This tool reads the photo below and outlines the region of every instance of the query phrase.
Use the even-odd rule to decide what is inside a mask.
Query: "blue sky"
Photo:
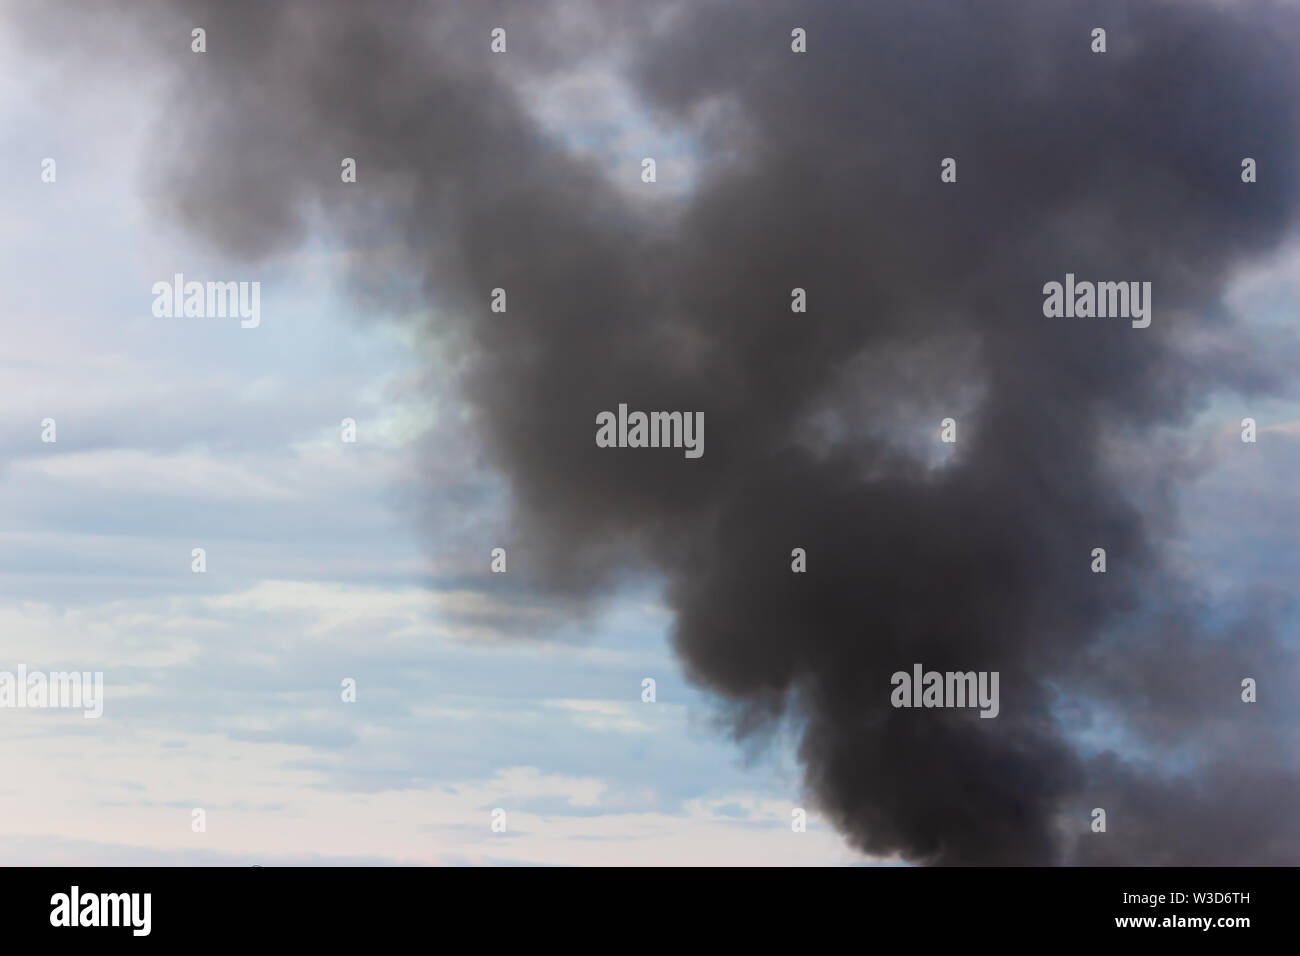
[[[6,184],[0,235],[0,282],[6,290],[0,463],[0,630],[5,668],[103,670],[106,684],[104,717],[86,721],[78,711],[6,710],[0,720],[0,857],[13,864],[91,863],[843,863],[861,860],[812,812],[806,834],[791,832],[791,809],[803,803],[789,740],[758,754],[740,749],[715,727],[712,703],[686,685],[665,641],[670,621],[653,581],[637,582],[586,615],[533,598],[487,573],[491,548],[510,545],[507,490],[479,464],[440,355],[411,332],[437,316],[365,313],[342,289],[353,269],[402,281],[402,265],[383,249],[348,254],[318,239],[255,270],[222,261],[162,224],[147,202],[152,106],[126,88],[101,91],[121,108],[110,113],[13,51],[22,64],[0,88],[0,176]],[[154,318],[150,287],[180,271],[190,278],[260,280],[262,325],[241,330],[238,320]],[[569,80],[545,102],[578,109],[595,97],[617,114],[619,91],[602,78]],[[593,136],[630,163],[632,146],[599,126]],[[688,148],[680,135],[662,169],[686,169]],[[340,420],[357,420],[357,444],[340,442]],[[40,183],[40,161],[56,158],[57,183]],[[206,548],[207,573],[191,573],[191,548]],[[56,419],[57,443],[40,442],[41,420]],[[657,702],[641,702],[642,678],[657,680]],[[507,810],[508,832],[492,833],[490,812]],[[357,703],[341,701],[342,679],[357,680]],[[191,831],[194,807],[206,810],[206,832]]]

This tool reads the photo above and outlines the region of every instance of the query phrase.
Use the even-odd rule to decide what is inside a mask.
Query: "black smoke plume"
[[[1293,863],[1300,859],[1296,761],[1282,704],[1241,705],[1239,678],[1268,672],[1294,684],[1294,658],[1263,619],[1211,632],[1194,591],[1168,568],[1173,492],[1191,466],[1155,436],[1190,420],[1218,388],[1265,395],[1287,384],[1279,352],[1253,351],[1221,297],[1232,269],[1275,250],[1295,223],[1297,196],[1300,10],[1261,3],[984,2],[476,3],[215,0],[77,13],[94,28],[72,41],[45,5],[9,9],[34,41],[63,49],[107,38],[112,69],[166,69],[170,80],[148,176],[161,209],[230,253],[254,258],[297,245],[320,217],[350,243],[398,242],[419,265],[440,336],[455,349],[478,440],[510,487],[517,526],[511,565],[562,595],[597,597],[628,571],[660,574],[676,619],[672,639],[691,677],[716,693],[741,736],[794,721],[809,792],[859,849],[929,863]],[[691,134],[695,178],[683,195],[612,173],[545,132],[520,91],[608,53],[656,122]],[[595,415],[620,404],[705,413],[705,455],[596,448]],[[891,708],[890,675],[917,662],[931,669],[1000,671],[1001,714]],[[1152,282],[1152,323],[1043,317],[1042,286],[1069,273],[1084,279]],[[1073,736],[1093,714],[1109,714],[1141,748],[1084,750]],[[958,443],[941,456],[939,419],[957,419]],[[358,158],[359,184],[339,186],[341,156]],[[209,53],[189,53],[190,27],[207,29]],[[489,54],[489,31],[506,28],[508,53]],[[1109,573],[1089,572],[1092,548],[1107,548]],[[1092,807],[1108,810],[1108,833],[1090,833]],[[508,290],[508,313],[488,312],[494,287]],[[958,160],[958,183],[940,182],[942,158]],[[792,288],[807,289],[808,313],[791,313]],[[808,573],[791,573],[793,547],[807,549]],[[1245,156],[1258,161],[1259,183],[1240,181]],[[1107,29],[1108,52],[1091,52],[1093,27]],[[808,53],[790,51],[793,28],[807,30]],[[1161,756],[1191,746],[1196,756],[1173,767]],[[1135,455],[1156,478],[1133,480]]]

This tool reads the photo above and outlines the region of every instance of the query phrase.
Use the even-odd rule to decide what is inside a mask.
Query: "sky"
[[[969,372],[961,336],[982,319],[900,321],[864,339],[837,329],[793,347],[769,333],[725,359],[640,375],[655,347],[600,312],[637,299],[621,272],[637,254],[658,255],[644,299],[692,316],[666,326],[684,356],[718,311],[728,335],[754,312],[727,299],[732,284],[781,263],[772,237],[830,234],[837,185],[859,180],[838,140],[851,104],[819,104],[835,125],[801,127],[830,183],[823,192],[781,148],[766,149],[770,121],[716,71],[748,60],[729,45],[716,65],[655,71],[637,55],[639,19],[607,28],[591,4],[556,4],[555,32],[583,49],[521,53],[499,84],[546,171],[567,170],[610,219],[554,233],[580,252],[614,245],[629,221],[682,232],[680,259],[637,240],[593,266],[606,276],[580,319],[513,306],[491,333],[460,319],[464,293],[425,259],[442,241],[441,201],[466,250],[498,247],[506,270],[522,248],[475,231],[500,212],[486,174],[455,168],[451,199],[408,184],[377,134],[406,127],[405,100],[360,145],[359,180],[341,218],[323,185],[280,220],[281,175],[339,184],[336,167],[279,169],[277,144],[222,136],[242,123],[194,100],[189,57],[220,58],[233,35],[214,30],[209,53],[192,54],[188,29],[175,31],[177,69],[140,61],[140,30],[55,29],[36,5],[4,2],[0,32],[0,203],[0,669],[103,671],[105,711],[0,710],[0,860],[14,865],[824,865],[1025,860],[987,847],[1007,831],[921,833],[902,806],[938,783],[937,769],[841,694],[887,700],[875,663],[802,634],[834,630],[832,618],[736,596],[776,589],[744,559],[725,574],[711,520],[755,552],[770,539],[742,529],[788,499],[744,472],[823,491],[826,502],[867,501],[884,538],[887,515],[954,514],[927,490],[971,472],[992,516],[1023,512],[1026,538],[1039,518],[1020,487],[935,444],[940,410],[965,403],[972,418],[1035,392],[1008,368],[1069,380],[1068,347],[1047,342],[1041,367],[1008,335],[979,331],[981,372]],[[1216,284],[1177,301],[1178,314],[1213,313],[1215,322],[1185,322],[1177,359],[1137,359],[1131,345],[1084,345],[1085,357],[1120,371],[1079,375],[1089,388],[1113,388],[1115,408],[1087,402],[1086,454],[1060,456],[1086,473],[1059,496],[1126,493],[1161,567],[1131,583],[1140,609],[1090,624],[1087,639],[1056,641],[1044,611],[1042,643],[1070,663],[1022,652],[1047,674],[1007,679],[1043,706],[1004,718],[1072,784],[1043,790],[1045,831],[1063,827],[1074,803],[1143,807],[1149,794],[1130,780],[1204,778],[1212,812],[1220,774],[1202,771],[1251,729],[1187,717],[1177,679],[1131,711],[1115,702],[1188,648],[1269,635],[1258,655],[1225,651],[1224,699],[1234,706],[1240,676],[1261,677],[1261,773],[1297,768],[1295,673],[1268,670],[1293,658],[1300,398],[1293,364],[1300,235],[1288,217],[1259,227],[1215,211],[1240,249],[1194,248],[1173,264],[1210,261]],[[558,381],[623,377],[631,400],[672,387],[707,406],[710,471],[700,484],[676,483],[688,461],[604,472],[571,451],[567,431],[537,432],[542,411],[563,419],[586,393],[549,401]],[[152,286],[174,276],[261,282],[261,321],[154,316]],[[837,555],[835,588],[885,593],[926,578],[925,549],[891,551],[910,576],[884,571],[863,537],[837,550],[824,514],[790,512],[819,523],[813,538]],[[845,249],[863,241],[903,280],[864,279],[880,308],[937,315],[955,306],[946,292],[905,297],[924,244],[899,227],[899,246],[847,228]],[[1168,611],[1182,630],[1117,676],[1077,662]],[[888,475],[844,488],[824,462],[879,425],[884,407],[896,433],[862,458]],[[727,443],[750,399],[784,441],[798,429],[831,447],[805,458],[759,438],[742,454]],[[292,143],[327,135],[333,107],[308,116],[291,81],[279,107],[257,118]],[[954,534],[972,549],[935,558],[940,577],[1011,539],[935,522],[935,542]],[[1006,262],[1038,264],[1018,206],[994,244]],[[1258,835],[1225,827],[1219,861],[1270,860]],[[1125,863],[1178,859],[1165,834],[1126,836]],[[905,630],[913,612],[832,602],[835,616],[872,615]],[[953,274],[972,299],[987,297],[996,261]],[[803,183],[816,195],[807,226],[772,182]],[[763,198],[721,213],[728,170]],[[450,118],[445,148],[473,155],[472,123]],[[556,288],[549,261],[510,286],[535,294]],[[616,356],[596,372],[578,343],[586,333]],[[1234,387],[1256,373],[1243,352],[1272,360],[1267,387]],[[1094,244],[1125,231],[1099,200]],[[1014,643],[974,638],[1011,675]],[[551,320],[554,345],[502,324]],[[1067,402],[1037,406],[1064,442]],[[650,49],[688,51],[675,20]],[[912,193],[876,185],[885,219]],[[1042,321],[1036,287],[1059,273],[1030,272],[1030,322]],[[267,194],[232,208],[234,185],[262,182]],[[752,68],[755,90],[783,89],[774,68]],[[766,358],[786,347],[798,372],[787,380]],[[1014,629],[1021,616],[995,602],[988,621]],[[646,190],[640,159],[658,157],[657,189]],[[804,644],[819,650],[786,674],[784,661]],[[664,292],[671,267],[696,298]],[[1239,441],[1243,416],[1259,421],[1258,443]],[[438,119],[416,144],[438,156]],[[899,119],[899,143],[931,145]],[[946,224],[987,215],[981,198]],[[510,556],[506,575],[489,570],[495,547]],[[840,263],[818,248],[818,280]],[[340,108],[339,130],[371,128]],[[969,785],[974,807],[1002,791]],[[788,33],[773,35],[773,55],[790,55]],[[191,571],[192,548],[206,549],[206,572]],[[900,781],[884,794],[857,775]],[[548,386],[534,411],[523,384]],[[57,160],[56,182],[41,181],[44,158]],[[339,440],[346,418],[356,420],[356,443]],[[41,441],[45,418],[57,422],[57,442]],[[807,810],[806,833],[791,829],[794,809]],[[870,396],[843,382],[885,382]],[[972,391],[935,389],[950,374]],[[1131,515],[1097,511],[1099,528]],[[586,448],[594,428],[572,416]],[[1289,776],[1270,795],[1295,793]]]
[[[358,315],[337,277],[359,263],[325,242],[270,264],[256,276],[263,282],[263,324],[153,317],[151,285],[179,271],[201,280],[243,273],[150,217],[138,193],[155,105],[134,95],[131,75],[109,92],[112,110],[36,58],[8,46],[0,107],[6,214],[0,227],[4,289],[3,421],[0,425],[0,624],[6,669],[104,671],[105,716],[88,720],[75,710],[5,710],[0,725],[0,858],[11,865],[138,865],[823,864],[861,860],[812,812],[806,834],[790,831],[801,788],[790,754],[747,755],[716,729],[707,696],[687,685],[666,643],[667,615],[653,580],[630,587],[581,623],[552,602],[503,599],[489,576],[490,552],[504,541],[505,492],[468,446],[455,398],[439,389],[440,358],[413,344],[409,314]],[[595,101],[620,122],[618,91],[572,79],[567,109]],[[40,183],[40,159],[56,158],[57,183]],[[207,549],[207,573],[191,573],[191,548]],[[340,442],[341,419],[357,420],[357,443]],[[41,419],[56,419],[57,442],[41,443]],[[341,702],[341,680],[357,680],[357,702]],[[507,810],[507,832],[491,832],[492,809]],[[643,678],[656,679],[656,702],[641,702]],[[206,832],[192,832],[192,809],[206,810]],[[413,526],[433,527],[433,546]]]

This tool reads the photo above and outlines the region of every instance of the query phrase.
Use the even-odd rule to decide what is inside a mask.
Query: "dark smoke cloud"
[[[662,574],[675,615],[674,644],[693,679],[716,691],[742,736],[795,720],[810,793],[861,850],[935,863],[1276,863],[1300,860],[1296,764],[1281,703],[1239,704],[1240,677],[1294,674],[1294,658],[1263,620],[1211,633],[1193,592],[1166,569],[1173,471],[1139,493],[1116,447],[1163,454],[1155,430],[1187,422],[1217,387],[1273,392],[1287,385],[1280,353],[1252,352],[1219,299],[1231,268],[1276,248],[1296,219],[1300,20],[1294,5],[1102,2],[601,4],[239,3],[222,0],[99,22],[100,36],[131,37],[120,70],[164,62],[172,76],[149,173],[166,212],[228,252],[255,258],[294,247],[320,215],[352,243],[397,236],[420,263],[441,336],[457,350],[479,440],[513,492],[512,567],[562,595],[598,596],[630,568]],[[595,165],[546,136],[521,104],[523,77],[564,70],[603,46],[627,51],[623,66],[653,116],[694,131],[700,144],[698,180],[686,201],[634,202]],[[891,709],[889,675],[918,661],[933,669],[1001,671],[1001,715]],[[1151,281],[1155,318],[1145,331],[1120,320],[1044,319],[1040,287],[1070,271],[1083,278]],[[704,411],[706,454],[598,450],[594,415],[618,406]],[[1082,753],[1069,736],[1099,713],[1123,723],[1148,757]],[[68,45],[45,4],[15,15],[36,42]],[[938,466],[926,459],[941,416],[959,417],[956,456]],[[206,26],[210,53],[194,58],[181,36]],[[361,183],[340,188],[339,157],[357,157]],[[511,52],[488,56],[488,29],[506,27]],[[1089,574],[1088,554],[1106,546],[1111,573]],[[1087,832],[1093,806],[1108,809],[1109,833]],[[808,29],[809,54],[789,52],[791,27]],[[508,314],[488,312],[489,290],[508,289]],[[1109,29],[1109,53],[1089,52],[1092,27]],[[792,287],[808,289],[809,314],[790,314]],[[1260,183],[1240,183],[1241,157],[1258,160]],[[958,159],[958,185],[938,181],[944,156]],[[808,549],[809,573],[790,573],[794,546]]]

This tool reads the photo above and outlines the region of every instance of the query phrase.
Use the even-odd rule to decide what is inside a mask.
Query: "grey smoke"
[[[45,5],[5,4],[13,24],[72,59],[113,36],[101,68],[169,71],[149,180],[160,211],[230,253],[255,258],[295,247],[321,219],[352,244],[398,241],[420,268],[441,336],[457,348],[477,438],[511,489],[518,529],[510,564],[561,595],[596,598],[629,570],[661,574],[675,617],[673,641],[691,677],[715,692],[739,735],[758,735],[787,718],[800,728],[807,783],[818,805],[860,849],[930,863],[1279,863],[1300,860],[1297,765],[1280,687],[1251,708],[1236,701],[1241,675],[1294,681],[1295,660],[1264,617],[1225,634],[1208,632],[1192,590],[1165,567],[1178,460],[1150,487],[1135,487],[1117,446],[1164,453],[1145,437],[1188,420],[1218,387],[1268,394],[1286,387],[1286,354],[1243,350],[1221,296],[1231,268],[1273,250],[1296,222],[1300,24],[1297,7],[1256,3],[989,2],[470,4],[216,1],[123,7],[71,38]],[[547,136],[520,102],[521,77],[561,70],[602,45],[627,51],[625,72],[653,115],[697,134],[699,177],[686,199],[632,200],[595,164]],[[703,411],[710,430],[705,457],[595,447],[595,413],[618,405]],[[889,674],[918,660],[941,669],[1001,672],[1001,712],[995,721],[968,711],[891,709]],[[1067,274],[1153,283],[1152,325],[1042,317],[1042,283]],[[1115,714],[1153,755],[1197,748],[1176,774],[1160,761],[1081,753],[1067,732],[1091,712]],[[960,420],[953,458],[935,463],[929,437],[948,413]],[[339,186],[341,157],[358,158],[359,185]],[[488,55],[491,27],[507,28],[510,53]],[[189,53],[189,27],[208,29],[208,54]],[[1111,573],[1088,573],[1088,554],[1105,545]],[[1109,833],[1088,833],[1091,807],[1107,808]],[[790,53],[791,27],[808,29],[809,54]],[[492,288],[508,289],[509,313],[487,312]],[[939,160],[957,158],[958,184],[939,183]],[[1241,157],[1258,160],[1260,183],[1240,183]],[[359,286],[360,302],[386,301],[382,282]],[[1094,26],[1108,28],[1109,53],[1089,51]],[[793,287],[808,289],[808,314],[789,311]],[[794,546],[808,550],[808,574],[789,571]]]

